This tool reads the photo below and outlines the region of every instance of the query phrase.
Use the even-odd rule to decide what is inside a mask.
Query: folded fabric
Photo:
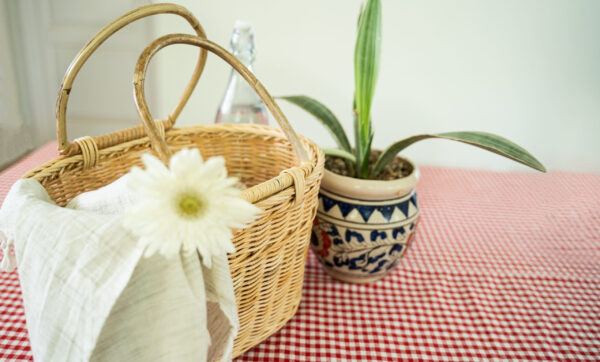
[[[201,361],[218,359],[229,360],[238,326],[236,303],[227,257],[213,258],[212,269],[205,268],[196,253],[181,254],[169,260],[158,254],[146,259],[136,237],[122,226],[122,210],[136,202],[136,196],[126,187],[127,175],[100,189],[79,195],[65,208],[57,206],[38,182],[32,179],[23,179],[14,184],[0,210],[0,230],[5,236],[4,245],[13,244],[22,288],[25,311],[34,359],[41,361],[151,361]]]

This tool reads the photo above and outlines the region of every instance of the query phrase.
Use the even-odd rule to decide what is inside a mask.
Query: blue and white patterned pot
[[[362,180],[341,176],[325,170],[319,195],[319,204],[311,238],[311,249],[328,274],[339,280],[355,283],[369,283],[383,278],[398,262],[400,258],[413,240],[418,221],[419,213],[415,188],[418,178],[418,169],[411,163],[413,171],[410,175],[401,179],[390,181]]]

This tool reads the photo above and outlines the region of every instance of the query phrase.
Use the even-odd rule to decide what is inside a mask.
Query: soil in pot
[[[412,165],[403,158],[396,156],[374,180],[382,180],[386,181],[399,179],[410,175],[413,170]],[[334,173],[344,176],[351,177],[355,177],[349,170],[345,161],[343,158],[326,155],[325,168]],[[373,167],[377,159],[382,152],[378,150],[371,150],[370,163],[369,167]]]

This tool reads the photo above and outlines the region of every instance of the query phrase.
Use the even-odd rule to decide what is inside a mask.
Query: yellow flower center
[[[179,199],[177,206],[177,210],[182,217],[189,218],[197,218],[203,215],[206,208],[206,203],[204,199],[196,195],[184,194]]]

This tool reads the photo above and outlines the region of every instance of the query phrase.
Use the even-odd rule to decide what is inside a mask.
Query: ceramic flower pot
[[[397,180],[387,181],[357,179],[343,176],[325,170],[319,194],[319,204],[311,238],[311,249],[329,275],[338,280],[354,283],[370,283],[383,278],[397,263],[414,238],[419,215],[415,187],[419,176],[417,168],[408,159],[413,171],[407,176]]]

